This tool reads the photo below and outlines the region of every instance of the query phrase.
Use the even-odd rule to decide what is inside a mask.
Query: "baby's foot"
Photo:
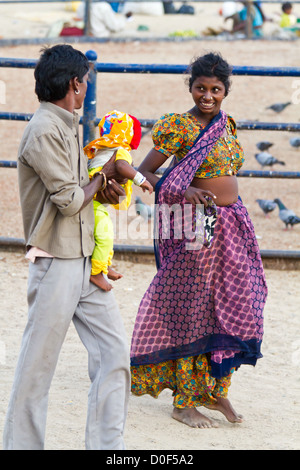
[[[114,270],[110,267],[108,269],[108,275],[107,275],[109,279],[114,281],[119,279],[123,277],[123,275]]]
[[[113,287],[107,280],[104,276],[102,272],[96,275],[91,275],[90,277],[90,281],[96,285],[101,289],[105,291],[110,291]]]
[[[203,415],[195,408],[184,408],[182,409],[176,408],[173,409],[172,417],[177,420],[191,427],[196,428],[205,428],[218,427],[218,425],[213,421],[209,419]]]

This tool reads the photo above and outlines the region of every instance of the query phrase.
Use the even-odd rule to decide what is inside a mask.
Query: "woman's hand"
[[[208,203],[206,197],[216,199],[216,197],[211,191],[205,190],[191,186],[189,186],[185,192],[184,195],[185,199],[192,204],[196,205],[199,204],[203,204],[206,208]]]
[[[126,194],[124,188],[117,183],[114,179],[108,181],[106,188],[102,191],[97,193],[97,195],[96,200],[101,203],[116,204],[120,203],[126,196]]]

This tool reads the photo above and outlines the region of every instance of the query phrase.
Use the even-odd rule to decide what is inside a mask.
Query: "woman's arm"
[[[139,166],[138,171],[144,175],[154,188],[159,178],[155,173],[158,168],[159,168],[166,162],[167,158],[164,154],[154,149],[151,149],[143,161]]]
[[[147,179],[152,185],[154,188],[159,178],[159,177],[155,175],[156,170],[166,162],[167,157],[160,152],[152,148],[141,164],[138,169]],[[207,207],[207,201],[205,196],[215,198],[215,196],[211,191],[205,190],[200,189],[192,186],[189,186],[184,195],[187,200],[191,203],[195,205],[199,204],[203,204]]]

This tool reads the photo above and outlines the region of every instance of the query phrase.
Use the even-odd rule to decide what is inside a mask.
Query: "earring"
[[[80,90],[75,90],[75,94],[78,95],[80,92]]]

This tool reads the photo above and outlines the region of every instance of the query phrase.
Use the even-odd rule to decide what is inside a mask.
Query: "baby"
[[[100,138],[93,141],[84,147],[84,151],[88,158],[88,169],[90,178],[100,171],[105,163],[115,154],[115,160],[116,170],[119,176],[117,179],[124,187],[126,196],[124,200],[118,204],[114,205],[115,209],[127,210],[131,202],[132,184],[133,183],[152,194],[153,188],[143,175],[135,170],[132,165],[132,161],[130,150],[138,148],[141,138],[141,126],[139,121],[134,117],[121,111],[114,110],[103,117],[99,124]],[[116,280],[123,276],[111,268],[111,264],[113,255],[113,241],[114,235],[112,222],[105,205],[99,202],[94,199],[95,229],[94,227],[95,247],[91,258],[92,267],[90,280],[103,290],[108,291],[112,289],[112,286],[107,279]]]

